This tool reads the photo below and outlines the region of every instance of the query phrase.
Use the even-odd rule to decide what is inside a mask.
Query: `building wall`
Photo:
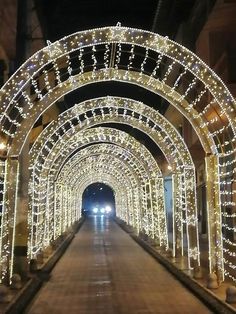
[[[218,0],[213,9],[196,42],[196,54],[202,59],[218,74],[226,84],[235,97],[236,95],[236,1],[229,1]]]

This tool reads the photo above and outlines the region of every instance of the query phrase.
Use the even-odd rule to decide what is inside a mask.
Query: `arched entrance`
[[[4,199],[2,211],[1,232],[2,278],[11,276],[13,269],[13,260],[18,259],[14,252],[24,252],[27,245],[27,219],[28,207],[28,166],[26,157],[27,153],[27,135],[40,114],[65,94],[82,86],[103,81],[120,81],[130,84],[138,85],[162,96],[173,106],[183,114],[192,126],[201,142],[205,155],[207,182],[206,186],[208,222],[210,272],[216,271],[219,281],[223,280],[224,274],[235,280],[233,272],[234,266],[230,267],[228,256],[233,254],[235,243],[229,239],[226,231],[231,229],[234,216],[233,210],[235,203],[235,101],[221,80],[196,56],[184,47],[159,35],[144,31],[117,26],[91,30],[73,34],[58,41],[40,51],[26,61],[1,89],[1,141],[5,143],[6,149],[2,153],[3,161],[1,165],[2,178],[4,183],[1,189]],[[190,257],[196,260],[198,255],[197,244],[193,243],[190,253]],[[192,179],[184,178],[183,184],[192,187],[193,183],[193,176],[187,170],[186,175]],[[190,229],[195,227],[197,220],[187,219]],[[159,69],[162,65],[165,70],[160,77]],[[15,238],[16,234],[21,233],[23,237]],[[227,265],[227,272],[223,269]],[[190,198],[189,203],[194,203]],[[85,54],[91,57],[85,58]]]
[[[54,168],[51,172],[55,173],[58,165],[63,163],[66,158],[57,160],[57,154],[62,157],[65,151],[68,155],[68,146],[72,152],[83,144],[88,146],[88,143],[100,141],[108,141],[118,144],[118,135],[120,132],[120,143],[134,143],[131,137],[122,132],[108,129],[104,127],[97,129],[93,127],[111,122],[128,124],[143,131],[161,148],[168,163],[170,164],[173,171],[174,198],[173,205],[173,216],[174,222],[170,222],[174,227],[172,237],[173,257],[176,253],[184,255],[184,241],[186,244],[186,248],[190,267],[190,257],[194,251],[194,257],[199,260],[198,237],[196,218],[197,217],[195,201],[195,181],[193,180],[195,171],[191,156],[182,138],[176,129],[163,117],[154,110],[139,102],[129,99],[114,97],[105,97],[103,98],[93,99],[77,105],[59,116],[57,121],[53,121],[39,136],[31,150],[32,164],[38,164],[39,157],[44,160],[45,165],[48,158],[50,162],[45,167],[49,169],[52,163]],[[162,176],[161,171],[156,169],[156,161],[147,161],[148,168],[150,172],[150,176],[154,179],[158,176]],[[143,160],[147,159],[148,154],[144,152],[140,145],[135,143],[137,151],[136,156],[142,156]],[[182,186],[182,181],[187,178],[193,183]],[[47,154],[42,154],[43,147],[48,147],[48,142],[52,148],[47,149]],[[56,141],[52,139],[56,133],[60,133],[61,137]],[[187,215],[182,211],[183,207],[188,208]],[[146,233],[149,234],[148,227],[145,227]],[[185,198],[188,205],[183,205]],[[75,116],[78,121],[74,122]],[[163,187],[162,181],[160,186]],[[60,141],[65,138],[63,142]]]

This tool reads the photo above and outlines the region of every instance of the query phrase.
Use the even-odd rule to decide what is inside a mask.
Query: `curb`
[[[132,239],[137,243],[147,252],[153,257],[162,265],[173,275],[197,297],[204,303],[212,310],[216,313],[223,314],[229,314],[236,313],[236,309],[235,309],[230,305],[220,299],[213,293],[206,288],[201,285],[195,280],[176,267],[169,261],[160,254],[151,246],[146,242],[130,231],[129,227],[124,224],[123,222],[118,219],[114,219],[117,224],[126,232],[127,232]]]
[[[68,235],[61,244],[55,251],[52,255],[45,263],[42,268],[34,273],[31,278],[13,299],[8,305],[3,313],[8,314],[18,314],[23,312],[32,300],[33,298],[40,289],[45,281],[47,281],[50,277],[50,273],[64,253],[73,239],[75,235],[81,227],[85,219],[82,217],[78,223],[75,229],[70,233]]]

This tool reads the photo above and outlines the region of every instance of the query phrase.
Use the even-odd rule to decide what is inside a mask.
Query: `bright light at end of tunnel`
[[[94,207],[96,208],[93,208],[92,212],[93,210],[93,213],[97,214],[95,213],[98,213],[98,208]]]
[[[112,209],[111,208],[110,206],[106,206],[105,209],[106,213],[110,213]]]

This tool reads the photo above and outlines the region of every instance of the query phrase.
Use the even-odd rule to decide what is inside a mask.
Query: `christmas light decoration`
[[[42,151],[47,146],[55,146],[55,142],[48,144],[50,141],[50,136],[52,137],[55,132],[62,134],[63,129],[68,140],[64,140],[63,145],[67,150],[66,145],[71,142],[71,146],[78,147],[79,138],[83,139],[83,143],[89,142],[85,140],[86,136],[82,133],[78,139],[71,136],[76,130],[76,126],[72,127],[72,133],[65,129],[64,125],[68,124],[68,119],[72,119],[76,116],[79,122],[79,117],[83,112],[83,117],[86,117],[83,123],[84,126],[95,126],[93,119],[97,124],[114,121],[113,115],[121,122],[121,117],[130,124],[134,123],[135,117],[132,113],[134,109],[138,112],[142,112],[142,115],[138,114],[138,118],[137,122],[134,126],[142,129],[141,126],[145,126],[144,131],[152,137],[158,145],[161,145],[167,156],[167,158],[179,164],[180,169],[184,169],[186,165],[190,168],[194,168],[191,157],[182,139],[176,129],[173,128],[162,116],[157,113],[153,109],[149,108],[141,103],[126,99],[110,97],[92,100],[90,105],[88,100],[85,104],[80,104],[75,108],[66,112],[59,116],[57,124],[55,121],[46,128],[35,143],[31,151],[32,158],[35,158],[37,149]],[[192,215],[191,221],[194,221],[197,227],[197,222],[196,205],[194,202],[195,197],[192,203],[190,202],[186,203]],[[161,135],[157,139],[153,138],[154,128],[159,129],[163,129],[167,132],[163,135],[164,139],[163,144],[160,139]],[[183,224],[191,225],[187,221],[181,220],[179,228],[183,229]],[[169,151],[167,150],[171,145],[171,141],[175,141],[173,148]],[[189,188],[193,190],[193,195],[195,195],[195,183]],[[177,192],[182,194],[181,195],[185,194],[185,187]],[[109,114],[105,115],[104,110],[109,107]],[[182,211],[182,203],[179,203],[179,207],[178,211]],[[124,109],[124,113],[120,112],[118,115],[118,109]],[[181,219],[181,215],[177,214],[175,219]],[[58,146],[58,151],[62,154],[61,146]],[[99,114],[98,107],[100,110],[102,119],[99,118]],[[176,147],[180,149],[179,155],[177,154]],[[92,129],[90,132],[96,134],[96,130]],[[56,161],[50,161],[55,165],[57,165]],[[42,156],[37,152],[42,159],[47,157]],[[63,137],[62,135],[59,138],[59,143]],[[81,123],[78,123],[78,127],[82,127]],[[60,159],[59,164],[64,163]],[[93,114],[88,113],[92,110]],[[177,162],[180,157],[181,161]],[[149,122],[153,127],[149,126]],[[194,175],[194,170],[191,175]],[[46,149],[48,153],[50,150]],[[93,116],[90,118],[87,116]]]
[[[120,156],[133,167],[135,167],[135,172],[141,172],[139,176],[139,181],[149,176],[145,172],[146,171],[148,172],[150,176],[157,176],[161,174],[158,168],[156,163],[151,155],[147,153],[147,149],[133,139],[131,142],[125,133],[120,131],[111,129],[111,130],[107,129],[105,134],[101,128],[99,129],[94,129],[86,130],[86,132],[92,136],[96,135],[94,139],[97,141],[96,136],[103,141],[107,141],[106,136],[112,142],[119,143],[117,135],[120,135],[120,145],[126,146],[128,149],[133,151],[132,156],[136,158],[136,162],[138,165],[136,166],[133,162],[131,163],[127,160],[130,155],[131,154],[126,151],[121,150],[121,147],[115,146],[113,145],[111,150],[109,154],[110,155],[114,152],[116,152],[116,156]],[[140,154],[144,156],[144,161],[147,160],[147,161],[145,167],[147,170],[142,170],[143,167],[139,160]],[[100,150],[104,151],[105,146],[100,143],[99,148]],[[51,172],[55,173],[55,171],[52,171],[57,169],[56,163],[53,163],[55,169],[51,169]],[[80,137],[85,141],[86,135],[84,134]],[[71,177],[66,173],[65,178]],[[94,145],[90,148],[94,149],[97,147]],[[77,140],[78,147],[81,145]],[[76,171],[71,171],[72,175]],[[82,154],[84,150],[80,153],[84,156],[84,153]],[[151,160],[149,162],[147,159],[147,157]],[[42,188],[42,179],[40,185]],[[48,174],[44,176],[48,178]],[[128,177],[132,177],[131,173]],[[74,180],[69,180],[70,183]],[[46,166],[45,169],[49,169]],[[54,182],[53,178],[51,182]],[[43,199],[44,203],[45,201],[44,197]],[[35,204],[35,201],[31,202]],[[38,190],[36,187],[36,191]],[[46,182],[46,180],[43,181]],[[38,216],[38,210],[37,213]]]
[[[48,46],[39,51],[25,62],[0,90],[1,111],[0,115],[1,133],[6,139],[8,164],[13,163],[11,158],[19,156],[28,134],[34,123],[42,112],[65,94],[84,85],[98,82],[114,80],[138,85],[162,96],[172,105],[176,107],[189,121],[199,138],[206,154],[207,178],[208,176],[207,189],[209,234],[209,253],[210,269],[217,272],[218,279],[222,280],[224,272],[224,263],[229,266],[229,261],[222,254],[227,248],[224,243],[223,238],[227,240],[226,234],[222,238],[221,221],[227,214],[229,219],[224,224],[224,230],[233,223],[235,202],[235,123],[235,101],[222,81],[208,66],[189,50],[165,37],[146,31],[118,26],[108,27],[89,30],[73,34],[53,43],[48,42]],[[8,223],[12,223],[16,214],[15,202],[17,181],[10,189],[10,180],[17,175],[16,167],[10,167],[4,178],[6,182],[5,190],[1,190],[4,194],[6,205],[9,201],[9,221],[2,227],[2,235],[6,232]],[[190,182],[190,172],[186,167],[180,174],[175,173],[181,183],[186,179]],[[9,251],[10,266],[12,265],[13,251],[9,250],[13,245],[14,231],[9,238],[10,243],[6,244],[5,251]],[[197,246],[193,245],[189,251],[191,259],[195,260],[199,256]],[[136,64],[136,46],[143,60],[138,67]],[[184,220],[191,226],[194,221],[186,208],[187,216]],[[73,66],[70,56],[71,51],[79,63],[78,67]],[[192,202],[192,196],[180,197],[180,202]],[[171,164],[173,171],[178,167],[174,163],[174,153],[168,157],[173,160]],[[228,238],[227,244],[233,254],[233,242]],[[235,281],[234,275],[227,270],[224,274]],[[40,198],[43,202],[44,196],[41,190]],[[91,57],[85,59],[85,53]],[[177,212],[177,216],[181,219],[181,214]],[[160,67],[165,70],[159,72]],[[195,207],[194,200],[191,207]],[[148,67],[148,62],[153,65]],[[48,191],[51,196],[53,191]],[[132,119],[128,118],[129,124]],[[49,200],[47,207],[51,204]]]

